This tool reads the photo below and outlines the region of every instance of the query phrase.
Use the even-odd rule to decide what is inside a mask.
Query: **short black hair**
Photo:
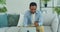
[[[38,5],[34,2],[31,2],[30,4],[30,8],[32,6],[36,6]]]

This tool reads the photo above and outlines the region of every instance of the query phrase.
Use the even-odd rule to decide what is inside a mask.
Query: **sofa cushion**
[[[52,20],[53,20],[55,15],[52,13],[44,13],[42,14],[43,20],[43,25],[46,26],[50,26],[52,24]]]
[[[44,31],[47,32],[52,32],[51,27],[49,26],[44,26]]]
[[[7,27],[8,26],[7,15],[5,12],[4,14],[0,14],[0,27]]]
[[[20,15],[12,14],[8,14],[8,23],[9,27],[12,26],[17,26],[17,25],[19,18]]]

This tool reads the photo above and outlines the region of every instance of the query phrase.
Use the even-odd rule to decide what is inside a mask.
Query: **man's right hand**
[[[34,23],[35,27],[39,26],[38,22],[36,22]]]

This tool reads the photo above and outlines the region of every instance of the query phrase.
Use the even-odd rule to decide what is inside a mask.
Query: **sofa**
[[[58,24],[59,24],[59,21],[56,13],[42,13],[42,16],[44,21],[43,21],[44,30],[45,32],[57,32],[58,31]],[[10,30],[12,32],[13,30],[14,32],[20,32],[18,31],[19,29],[18,27],[13,27],[11,26],[12,24],[10,25],[11,27],[0,28],[0,31],[3,30],[3,32],[5,32],[8,31],[9,32],[8,29],[12,29]],[[23,18],[21,18],[21,22],[20,22],[21,24],[20,25],[23,26],[23,23],[22,20],[23,20]],[[17,19],[14,18],[16,21]],[[22,17],[21,15],[20,17]],[[21,14],[22,15],[22,14]],[[10,20],[11,21],[11,20]],[[14,23],[14,22],[13,22]],[[13,26],[14,26],[14,25]],[[12,27],[12,28],[11,27]]]
[[[44,29],[45,32],[57,32],[58,31],[58,27],[59,21],[58,17],[56,13],[51,13],[47,12],[49,13],[44,13],[42,14],[44,21],[43,23]]]
[[[60,14],[59,17],[59,21],[58,32],[60,32]]]

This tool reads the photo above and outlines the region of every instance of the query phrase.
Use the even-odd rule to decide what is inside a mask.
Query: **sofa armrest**
[[[57,15],[55,15],[55,16],[52,23],[51,27],[53,32],[57,32],[58,28],[59,21]]]

